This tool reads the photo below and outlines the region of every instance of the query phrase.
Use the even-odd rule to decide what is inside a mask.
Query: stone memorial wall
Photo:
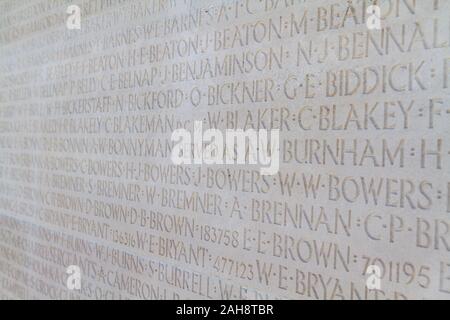
[[[27,1],[5,0],[0,2],[0,299],[450,299],[450,0],[208,0],[39,0]],[[247,134],[243,149],[233,138]]]

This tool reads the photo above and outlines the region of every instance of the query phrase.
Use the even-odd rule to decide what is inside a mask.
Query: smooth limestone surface
[[[0,298],[9,299],[450,299],[450,121],[450,0],[387,0],[373,1],[309,0],[175,0],[127,1],[9,0],[0,2]],[[221,162],[227,146],[246,162],[208,163],[207,145],[215,147],[216,162]],[[226,133],[249,133],[248,145],[236,149]],[[185,164],[174,161],[174,150],[184,151]]]

